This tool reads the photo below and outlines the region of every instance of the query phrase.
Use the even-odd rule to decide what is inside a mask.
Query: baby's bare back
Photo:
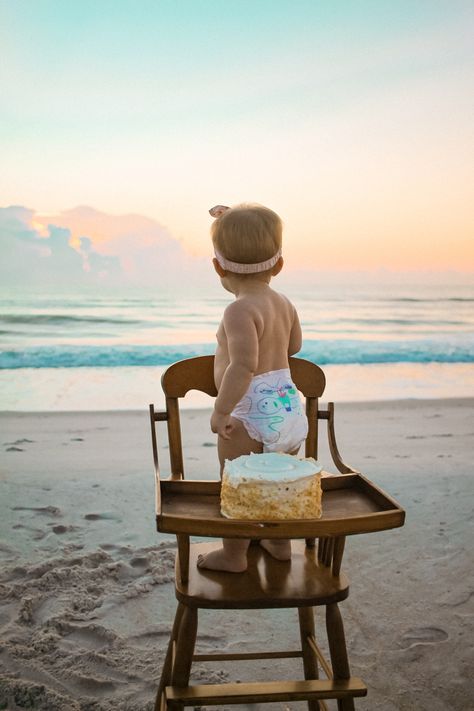
[[[248,319],[254,322],[258,341],[254,375],[288,367],[288,355],[297,352],[301,346],[301,332],[295,308],[287,298],[268,287],[263,292],[246,294],[236,299],[228,308],[233,310],[237,331],[239,318]],[[219,388],[223,375],[230,361],[228,342],[229,337],[235,338],[238,333],[227,333],[233,328],[231,319],[225,316],[219,327],[217,334],[217,348],[215,362],[215,377],[217,389]],[[243,331],[240,347],[245,350],[246,345]]]

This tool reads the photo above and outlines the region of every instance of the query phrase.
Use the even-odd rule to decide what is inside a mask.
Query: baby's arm
[[[288,355],[290,356],[300,351],[302,344],[302,332],[300,323],[298,315],[295,308],[293,306],[294,313],[294,317],[291,329],[289,338]]]
[[[229,439],[229,432],[232,427],[230,419],[230,414],[232,410],[245,394],[258,365],[258,347],[259,341],[257,323],[251,308],[238,300],[228,306],[224,314],[223,323],[226,337],[229,356],[229,364],[224,374],[215,403],[214,410],[211,420],[211,427],[213,432],[217,432],[222,438]]]

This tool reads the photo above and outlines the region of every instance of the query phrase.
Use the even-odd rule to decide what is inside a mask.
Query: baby
[[[287,298],[270,288],[270,280],[282,270],[282,224],[278,215],[264,206],[243,204],[230,208],[216,205],[209,213],[216,218],[211,229],[215,255],[213,264],[224,288],[235,295],[235,299],[226,309],[217,333],[217,345],[214,376],[218,394],[211,419],[211,430],[218,434],[218,452],[222,474],[224,462],[252,452],[284,452],[296,455],[308,432],[307,420],[291,377],[288,358],[300,350],[302,341],[301,328],[296,310]],[[240,573],[246,569],[249,540],[224,539],[222,548],[199,558],[198,567]],[[272,556],[280,560],[288,560],[291,556],[291,543],[287,540],[266,540],[259,541]]]

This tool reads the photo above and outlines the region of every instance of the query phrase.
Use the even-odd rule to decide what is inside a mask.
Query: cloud
[[[4,286],[36,286],[41,285],[54,287],[79,286],[99,280],[105,276],[112,278],[120,273],[121,269],[119,259],[102,256],[96,253],[89,244],[82,249],[76,249],[71,246],[71,232],[68,228],[53,224],[44,225],[37,222],[35,211],[19,206],[0,208],[0,248],[2,257],[0,265],[0,277]]]
[[[156,221],[140,215],[111,215],[83,205],[54,215],[42,215],[20,205],[0,209],[0,246],[2,257],[0,275],[4,285],[43,285],[53,287],[97,285],[154,287],[158,289],[176,287],[177,282],[182,288],[201,285],[210,279],[209,260],[194,257],[186,253],[179,241],[175,239]]]

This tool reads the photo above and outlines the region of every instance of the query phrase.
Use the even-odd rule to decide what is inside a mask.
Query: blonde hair
[[[282,245],[282,222],[279,216],[270,209],[258,204],[239,204],[225,212],[214,221],[211,227],[211,232],[214,248],[228,260],[244,264],[254,264],[268,260],[276,254]]]

